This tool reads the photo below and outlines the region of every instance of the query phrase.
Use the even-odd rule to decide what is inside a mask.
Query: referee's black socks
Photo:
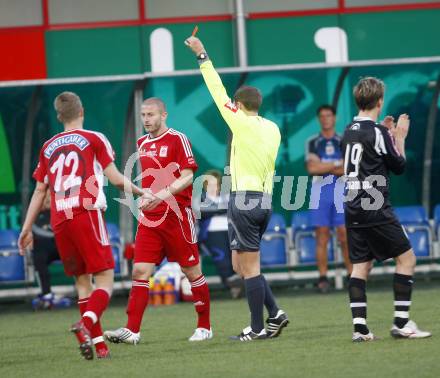
[[[259,333],[263,330],[264,326],[263,312],[264,308],[265,298],[265,282],[264,277],[260,274],[258,276],[246,279],[244,279],[246,294],[248,301],[249,308],[251,313],[251,327],[253,332]]]
[[[268,312],[270,318],[272,318],[276,317],[277,313],[278,313],[279,309],[277,305],[271,289],[264,276],[262,274],[261,276],[263,279],[265,287],[265,300],[264,304]]]
[[[369,330],[366,323],[367,311],[366,283],[366,281],[362,279],[356,278],[351,277],[349,281],[348,287],[350,302],[350,307],[351,309],[354,328],[354,332],[358,332],[365,335],[369,334]]]
[[[405,326],[409,319],[409,311],[411,304],[411,299],[413,280],[413,276],[396,273],[394,275],[393,290],[394,288],[394,323],[397,327],[402,328]]]

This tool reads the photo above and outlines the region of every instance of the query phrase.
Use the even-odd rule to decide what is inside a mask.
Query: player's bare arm
[[[47,184],[39,182],[38,181],[30,202],[22,228],[18,241],[18,245],[20,254],[24,255],[26,250],[33,247],[33,241],[32,226],[42,208],[46,194]]]
[[[127,178],[122,174],[119,171],[116,167],[114,163],[111,163],[105,168],[104,173],[112,184],[121,190],[126,192],[135,194],[141,196],[145,194],[143,190],[134,184]]]
[[[344,159],[343,161],[342,159],[335,162],[333,162],[333,169],[329,172],[332,174],[336,176],[340,176],[344,175]]]
[[[157,207],[161,202],[166,200],[172,196],[180,192],[185,189],[192,184],[193,180],[194,174],[192,169],[183,169],[179,178],[176,179],[171,185],[155,194],[153,199],[146,198],[141,200],[140,208],[143,210],[150,211]]]

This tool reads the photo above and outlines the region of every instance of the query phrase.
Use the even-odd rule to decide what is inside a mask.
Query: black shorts
[[[230,198],[228,209],[228,233],[230,249],[240,251],[259,251],[260,247],[260,242],[269,222],[271,215],[271,195],[260,192],[254,192],[248,191],[246,192],[232,192]]]
[[[379,261],[397,257],[406,252],[412,248],[409,240],[401,224],[396,220],[391,223],[367,227],[351,228],[347,228],[347,235],[350,259],[352,263],[360,263],[369,261],[375,259]]]

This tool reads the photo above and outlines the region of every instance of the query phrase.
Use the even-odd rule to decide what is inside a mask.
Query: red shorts
[[[199,255],[195,230],[195,225],[194,216],[191,208],[181,208],[182,219],[179,219],[171,209],[161,223],[159,220],[162,217],[152,216],[144,217],[145,223],[139,222],[135,240],[134,263],[149,263],[160,264],[165,257],[171,262],[177,262],[180,266],[185,267],[196,266],[199,262]]]
[[[107,231],[103,216],[102,211],[98,210],[85,211],[74,216],[73,219],[65,221],[58,226],[55,231],[55,240],[62,261],[64,266],[65,273],[70,276],[78,276],[84,274],[91,274],[114,268],[115,265],[110,244],[109,244]]]

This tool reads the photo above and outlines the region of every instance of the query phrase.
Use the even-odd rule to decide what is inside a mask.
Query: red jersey
[[[51,192],[51,222],[54,229],[67,219],[71,219],[77,214],[87,210],[98,209],[106,210],[107,204],[103,189],[104,180],[103,171],[108,165],[114,161],[114,153],[111,145],[106,137],[102,133],[81,129],[76,129],[57,134],[45,142],[40,152],[39,162],[33,174],[34,179],[49,185]]]
[[[156,138],[151,138],[149,134],[143,136],[137,140],[137,144],[142,170],[142,187],[151,189],[154,194],[167,187],[180,176],[182,169],[189,169],[196,171],[198,167],[192,152],[191,144],[185,135],[171,128],[164,133]],[[174,197],[180,207],[191,207],[192,191],[192,184],[180,192],[174,195]],[[144,215],[153,214],[162,214],[167,211],[168,205],[166,202],[162,202],[153,211],[144,211]]]

